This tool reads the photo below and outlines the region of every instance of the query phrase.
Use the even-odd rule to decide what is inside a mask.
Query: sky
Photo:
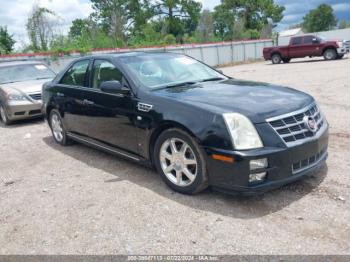
[[[7,26],[10,33],[13,34],[17,43],[17,47],[28,41],[25,26],[26,20],[31,10],[33,4],[35,3],[53,10],[61,19],[62,30],[64,33],[68,32],[72,19],[88,17],[92,10],[91,5],[89,0],[0,0],[0,5],[1,9],[0,14],[0,26]],[[331,4],[338,19],[350,21],[350,0],[275,0],[276,3],[285,6],[284,19],[279,23],[278,30],[282,30],[292,24],[295,24],[301,22],[304,15],[310,10],[323,3]],[[202,2],[204,8],[210,9],[212,10],[216,5],[220,3],[220,0],[196,0]]]

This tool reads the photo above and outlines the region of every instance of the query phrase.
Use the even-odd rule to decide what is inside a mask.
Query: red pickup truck
[[[345,54],[349,53],[349,46],[345,45],[345,41],[328,41],[322,38],[312,35],[306,35],[300,36],[292,37],[288,46],[281,46],[264,48],[263,53],[265,60],[272,60],[272,64],[279,64],[283,61],[285,63],[289,63],[292,58],[302,58],[307,56],[312,57],[323,56],[327,60],[341,59]]]

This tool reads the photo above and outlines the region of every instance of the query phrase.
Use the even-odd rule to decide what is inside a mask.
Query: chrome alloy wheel
[[[55,138],[58,142],[62,142],[64,137],[63,134],[63,130],[61,121],[57,114],[53,114],[51,118],[51,126],[53,134]]]
[[[198,165],[195,154],[192,149],[187,143],[180,139],[176,138],[170,138],[165,141],[161,147],[160,154],[160,161],[161,167],[168,180],[174,184],[178,186],[185,187],[191,185],[195,180],[197,175],[198,169]]]

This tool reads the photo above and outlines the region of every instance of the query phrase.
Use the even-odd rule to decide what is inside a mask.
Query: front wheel
[[[8,125],[12,123],[11,122],[8,117],[4,107],[1,104],[0,106],[0,114],[1,120],[4,125]]]
[[[281,55],[277,54],[274,54],[271,59],[272,59],[272,63],[275,64],[280,64],[282,60],[282,59]]]
[[[328,49],[324,52],[324,56],[325,60],[335,60],[338,56],[337,52],[335,51],[337,50],[332,49]]]
[[[67,137],[65,129],[62,122],[62,119],[59,112],[56,110],[52,110],[50,113],[49,121],[50,127],[51,128],[54,139],[57,143],[62,145],[65,146],[69,144],[69,138]]]
[[[208,178],[204,156],[204,152],[193,138],[185,132],[175,128],[164,131],[159,137],[155,145],[154,155],[153,158],[158,172],[167,185],[174,190],[180,193],[187,194],[193,194],[201,192],[208,187]]]

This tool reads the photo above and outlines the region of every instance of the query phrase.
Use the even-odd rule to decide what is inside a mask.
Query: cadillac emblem
[[[306,128],[310,131],[314,133],[317,131],[317,124],[314,118],[310,116],[305,116],[303,120],[304,123]]]

